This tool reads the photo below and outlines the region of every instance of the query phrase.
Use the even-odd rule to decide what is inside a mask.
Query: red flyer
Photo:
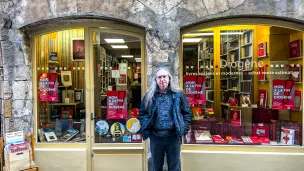
[[[259,93],[258,106],[266,107],[267,101],[267,90],[261,89],[259,89]]]
[[[294,108],[294,81],[292,80],[273,80],[272,100],[272,109],[289,110],[293,110]]]
[[[39,100],[42,101],[58,101],[58,84],[57,73],[40,73],[42,74],[38,74],[39,82]]]
[[[302,53],[302,40],[298,39],[300,40],[295,40],[290,42],[290,58],[294,58],[301,57]]]
[[[207,78],[203,75],[199,75],[191,76],[186,75],[185,77],[184,75],[184,83],[186,99],[187,99],[189,104],[206,104],[205,85],[206,81],[205,78]]]
[[[267,42],[260,42],[262,43],[258,43],[258,57],[263,57],[267,56]]]
[[[127,104],[126,95],[126,91],[107,91],[107,119],[126,119],[127,117]]]
[[[264,66],[260,66],[259,68],[259,72],[258,79],[261,80],[266,80],[266,67]]]

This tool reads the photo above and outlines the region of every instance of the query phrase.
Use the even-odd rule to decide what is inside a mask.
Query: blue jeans
[[[152,156],[153,171],[161,171],[163,170],[164,158],[166,152],[167,156],[168,171],[180,171],[180,148],[181,144],[177,136],[176,135],[168,137],[157,137],[153,135],[152,135],[148,138],[150,138],[150,148]]]

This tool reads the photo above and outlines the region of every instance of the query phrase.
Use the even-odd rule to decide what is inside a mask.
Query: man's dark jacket
[[[169,91],[170,95],[172,95],[173,103],[173,111],[172,109],[174,122],[175,123],[176,133],[180,140],[181,142],[181,137],[186,134],[189,131],[192,114],[191,110],[183,92],[182,91],[176,92]],[[144,98],[141,103],[140,109],[139,110],[139,114],[138,118],[140,122],[141,126],[140,133],[141,131],[144,140],[146,140],[151,134],[152,136],[153,126],[153,120],[156,109],[156,107],[155,94],[152,99],[152,103],[148,107],[146,111],[145,106],[145,101],[146,95]],[[168,104],[162,104],[165,105],[170,105]]]

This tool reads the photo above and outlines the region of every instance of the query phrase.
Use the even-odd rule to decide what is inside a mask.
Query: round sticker
[[[125,130],[125,129],[124,125],[118,122],[114,123],[111,127],[111,132],[114,137],[120,137],[124,134]]]
[[[134,118],[130,118],[127,122],[127,125],[126,126],[128,130],[132,133],[135,133],[139,131],[140,127],[140,123],[138,119]]]
[[[133,108],[131,111],[131,116],[137,118],[139,114],[139,109],[137,108]]]
[[[95,131],[100,135],[104,135],[108,133],[109,129],[109,127],[108,123],[104,120],[101,120],[97,122],[96,125]]]

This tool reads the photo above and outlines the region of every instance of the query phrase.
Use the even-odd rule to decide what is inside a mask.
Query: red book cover
[[[269,138],[269,132],[270,134],[269,127],[269,126],[262,123],[258,123],[260,124],[253,124],[253,126],[252,135],[254,136],[268,138]]]
[[[236,110],[232,109],[230,112],[230,117],[231,125],[241,125],[241,110]]]
[[[302,47],[301,49],[302,40],[298,39],[300,40],[295,40],[290,42],[290,58],[292,58],[301,57],[302,53]]]
[[[260,138],[259,140],[258,136],[250,136],[250,138],[253,144],[260,144]]]
[[[268,138],[260,137],[260,143],[263,145],[270,145],[270,139]]]
[[[260,66],[259,68],[259,72],[258,79],[261,80],[266,80],[266,67],[264,66]]]
[[[291,75],[291,79],[295,81],[296,82],[302,82],[302,65],[298,64],[290,64],[290,66],[289,70]]]
[[[267,56],[267,42],[260,42],[262,43],[258,43],[258,57],[263,57]]]
[[[301,110],[302,108],[302,94],[301,90],[295,90],[294,105],[294,109],[297,110]]]
[[[220,135],[213,135],[212,138],[214,141],[214,143],[219,144],[223,144],[227,143],[227,140],[223,139]]]
[[[259,89],[259,93],[258,106],[261,106],[266,107],[267,101],[267,90],[261,89]]]

